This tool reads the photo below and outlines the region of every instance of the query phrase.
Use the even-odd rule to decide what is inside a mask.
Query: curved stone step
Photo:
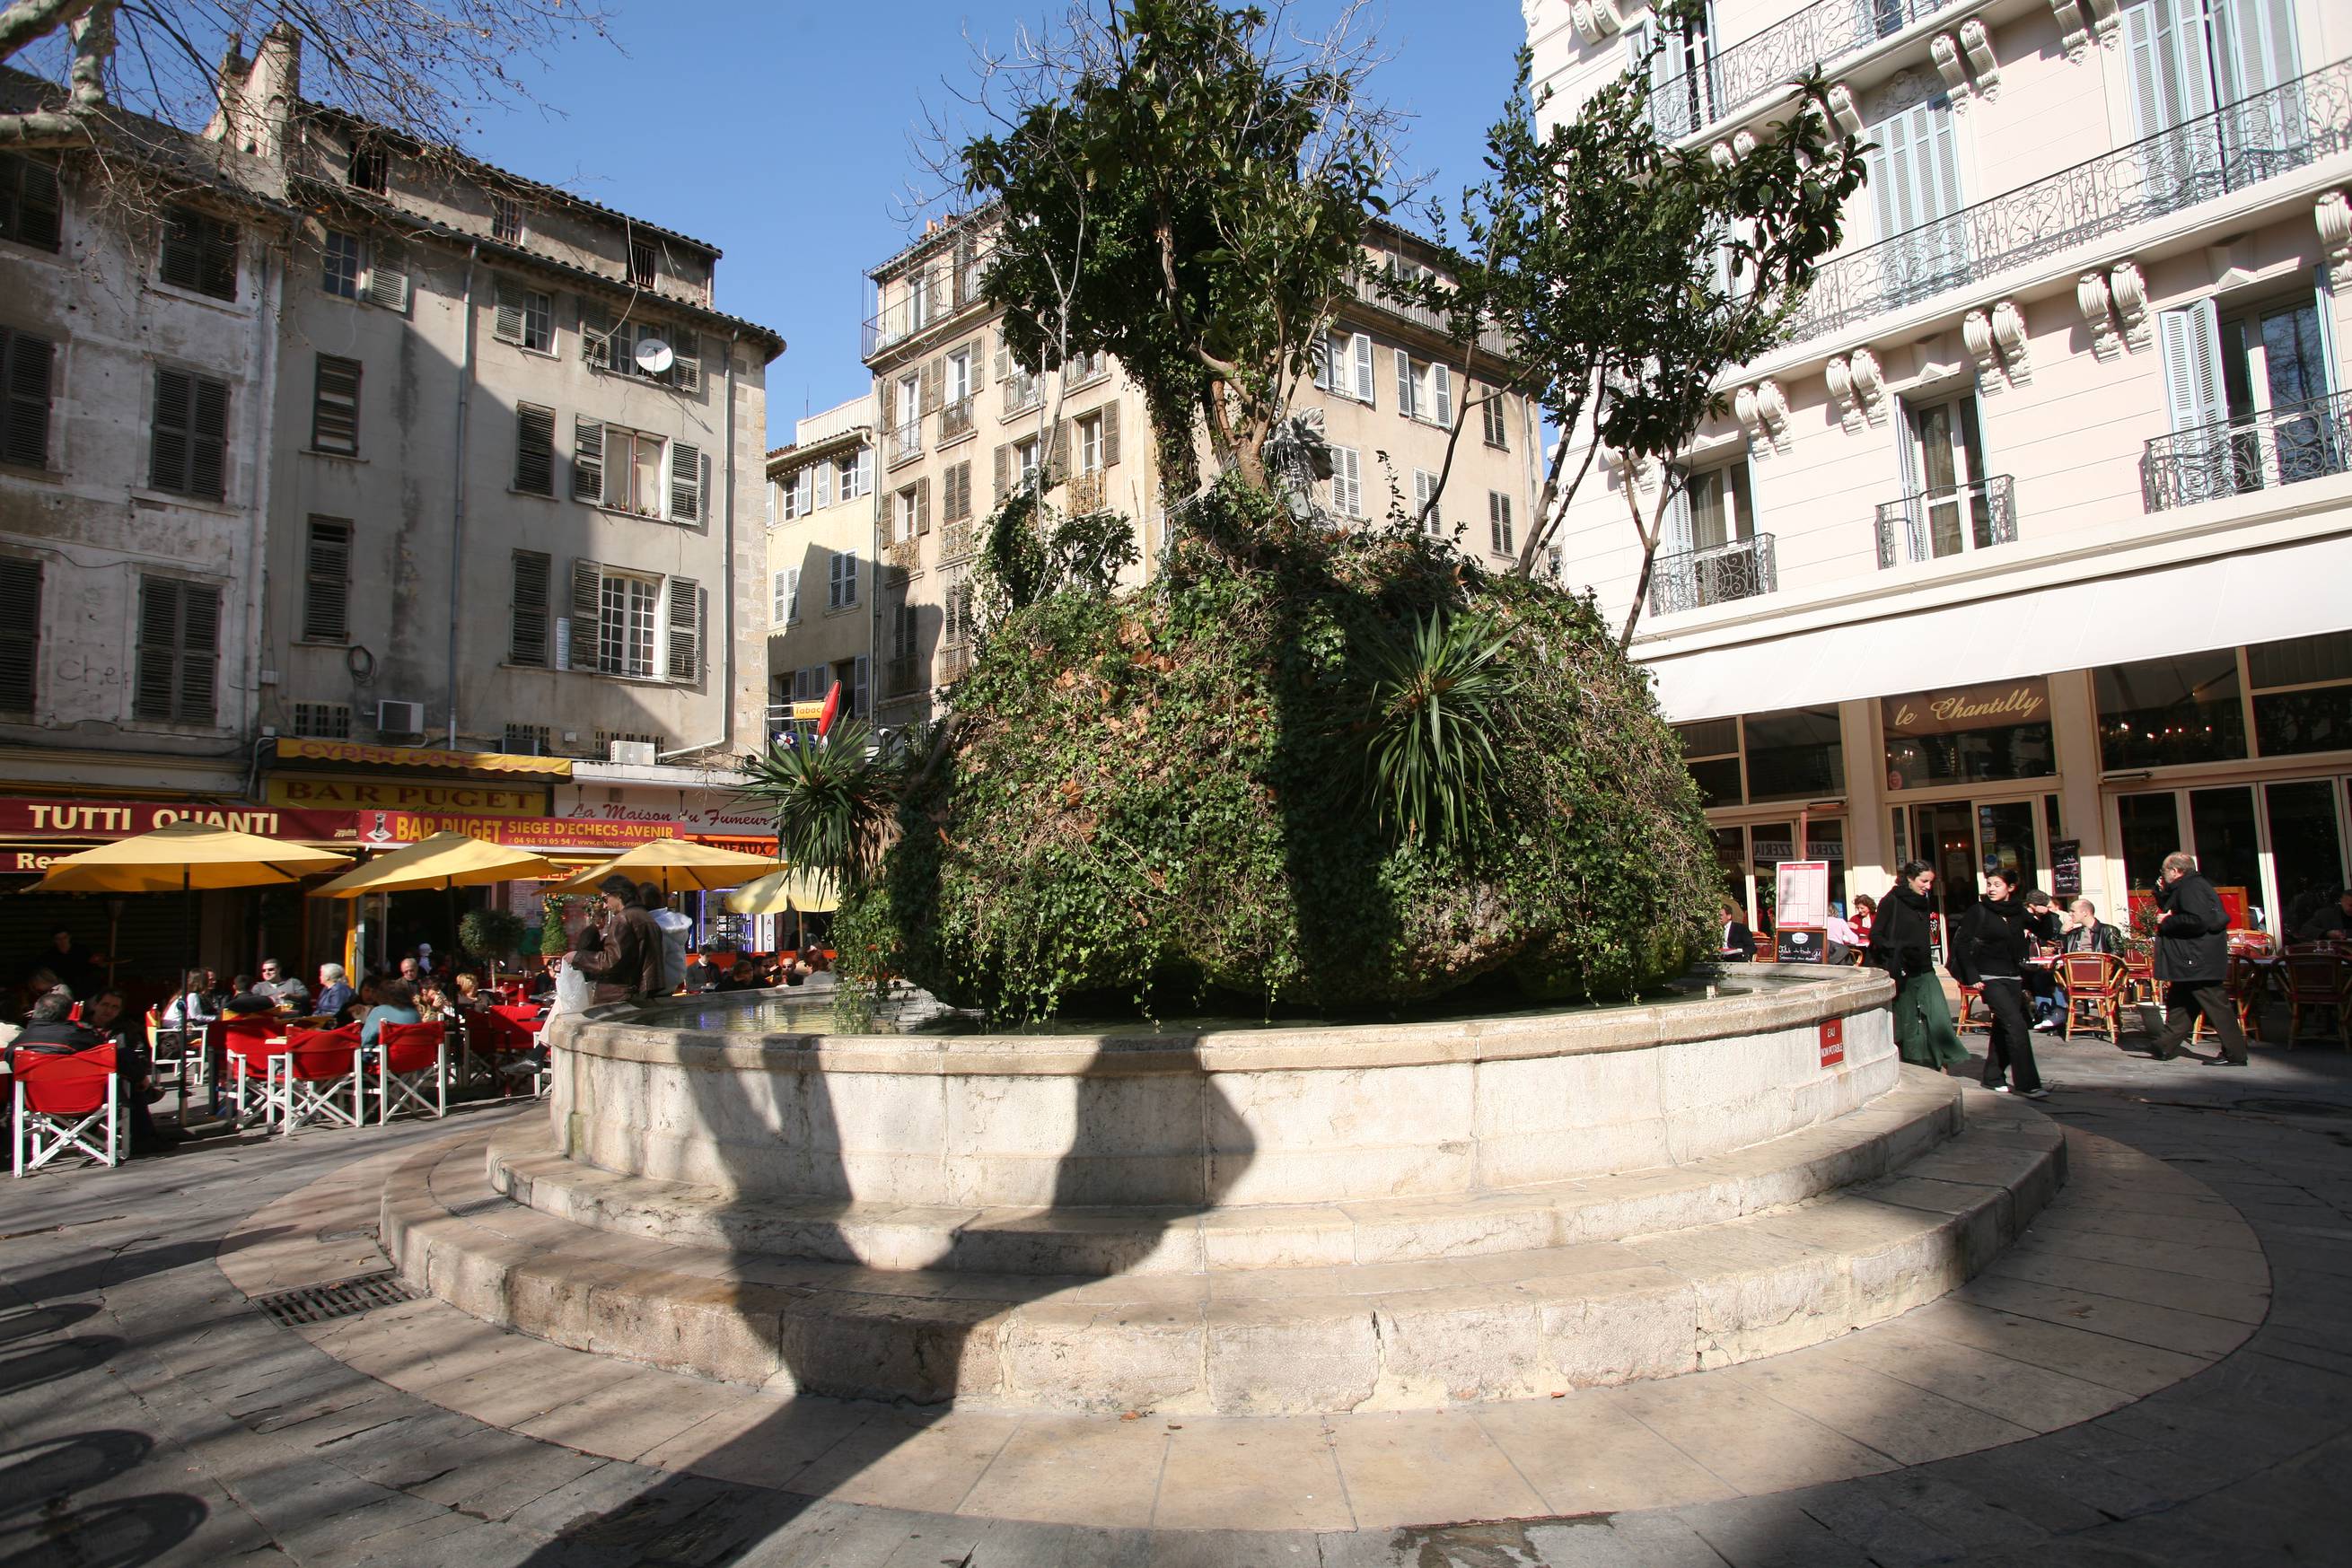
[[[386,1185],[382,1235],[406,1281],[483,1318],[556,1343],[721,1379],[837,1396],[977,1400],[1072,1410],[1276,1414],[1415,1407],[1532,1396],[1736,1363],[1817,1343],[1920,1305],[1961,1283],[2018,1233],[2063,1181],[2063,1146],[2058,1128],[2026,1104],[1970,1092],[1964,1132],[1892,1176],[1809,1203],[1666,1233],[1471,1258],[1370,1265],[1087,1277],[881,1270],[662,1241],[576,1225],[513,1203],[488,1184],[483,1134],[423,1152]]]
[[[511,1128],[494,1137],[487,1156],[490,1186],[529,1207],[584,1227],[672,1242],[885,1269],[1101,1275],[1369,1264],[1470,1257],[1578,1245],[1728,1220],[1889,1175],[1959,1130],[1958,1081],[1920,1073],[1857,1112],[1744,1149],[1670,1167],[1475,1194],[1314,1205],[1248,1205],[1202,1211],[1171,1207],[948,1208],[888,1203],[786,1202],[730,1195],[713,1187],[610,1172],[563,1157],[546,1124]]]

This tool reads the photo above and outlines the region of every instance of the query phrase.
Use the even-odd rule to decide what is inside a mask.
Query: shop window
[[[1743,719],[1748,800],[1753,802],[1843,796],[1845,789],[1838,710],[1832,706],[1748,716]]]
[[[2257,746],[2263,756],[2286,756],[2352,748],[2352,632],[2341,632],[2256,645],[2247,649]]]
[[[2126,884],[2131,890],[2146,890],[2155,886],[2165,856],[2184,847],[2176,795],[2168,791],[2122,795],[2117,801]]]
[[[2247,756],[2235,649],[2222,650],[2106,667],[2095,672],[2102,762],[2107,770],[2238,759]]]
[[[2054,751],[2046,681],[2039,679],[1906,695],[1881,699],[1889,789],[1896,789],[2055,776]]]
[[[1675,734],[1683,746],[1686,766],[1699,788],[1703,805],[1709,807],[1742,804],[1738,718],[1724,718],[1675,726]]]

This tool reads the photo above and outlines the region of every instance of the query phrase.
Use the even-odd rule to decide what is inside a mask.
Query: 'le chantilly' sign
[[[1939,735],[2046,722],[2049,707],[2046,682],[2038,678],[2009,684],[1975,686],[1881,699],[1885,727],[1888,738]]]

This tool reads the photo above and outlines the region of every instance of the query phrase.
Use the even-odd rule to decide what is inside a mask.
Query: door
[[[2271,783],[2263,789],[2273,883],[2272,894],[2278,915],[2275,929],[2290,937],[2298,925],[2327,902],[2345,883],[2344,834],[2338,810],[2338,783],[2334,779]]]
[[[2219,327],[2221,378],[2231,426],[2231,474],[2238,493],[2326,476],[2344,470],[2343,443],[2326,400],[2329,392],[2321,316],[2315,298],[2303,298],[2244,310],[2221,319]]]
[[[1880,120],[1866,131],[1874,147],[1864,157],[1891,309],[1936,293],[1964,280],[1968,264],[1957,142],[1948,99],[1939,96]]]
[[[2020,893],[2040,887],[2040,856],[2037,847],[2034,802],[2027,800],[1979,804],[1975,808],[1979,863],[1988,871],[1998,867],[2016,873]]]
[[[1971,809],[1967,802],[1950,802],[1914,807],[1915,855],[1934,867],[1937,876],[1935,897],[1947,921],[1962,914],[1978,900],[1979,891],[1975,828]]]
[[[1910,505],[1913,559],[1940,559],[1995,542],[1983,482],[1983,452],[1975,396],[1971,393],[1937,403],[1907,409],[1913,467],[1919,491]]]

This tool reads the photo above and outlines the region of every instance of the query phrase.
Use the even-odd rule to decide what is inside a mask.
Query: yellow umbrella
[[[835,878],[827,873],[806,869],[787,867],[742,885],[725,898],[726,906],[732,912],[748,915],[777,915],[794,910],[803,913],[832,913],[836,911],[839,894]]]
[[[188,892],[285,883],[349,865],[350,856],[186,821],[55,860],[35,890],[46,892]]]
[[[542,880],[561,875],[559,866],[532,851],[491,843],[457,831],[443,831],[373,860],[311,891],[313,895],[345,899],[406,889],[452,888],[524,879]]]
[[[682,889],[707,890],[733,887],[777,868],[775,859],[707,845],[689,840],[669,838],[647,841],[612,860],[582,872],[572,880],[546,890],[553,894],[593,894],[609,875],[626,874],[635,881],[657,883],[667,894]]]

